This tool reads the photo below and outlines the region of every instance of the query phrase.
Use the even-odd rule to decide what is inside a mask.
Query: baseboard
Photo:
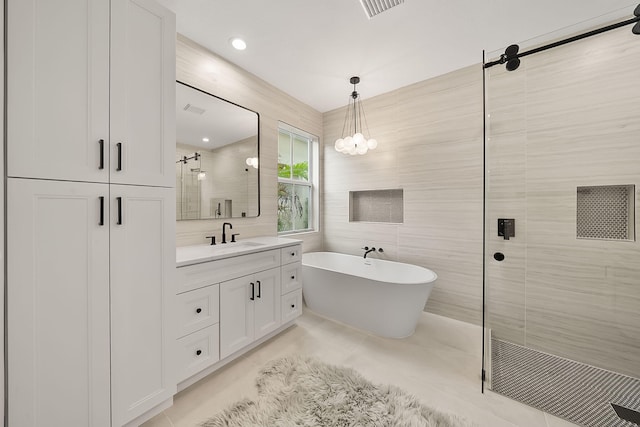
[[[125,424],[123,427],[137,427],[159,414],[173,405],[173,396],[165,401],[146,412],[133,420]]]

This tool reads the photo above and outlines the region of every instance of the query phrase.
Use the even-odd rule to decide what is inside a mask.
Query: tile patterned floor
[[[328,363],[352,367],[373,382],[393,384],[417,396],[424,403],[440,410],[461,415],[472,420],[480,427],[576,427],[573,424],[489,391],[484,394],[480,393],[481,335],[479,327],[428,313],[423,313],[415,334],[408,338],[400,340],[380,338],[320,317],[306,310],[296,325],[175,396],[174,405],[143,425],[145,427],[192,427],[243,397],[253,398],[257,396],[254,380],[262,366],[269,360],[288,355],[300,354],[313,356]]]

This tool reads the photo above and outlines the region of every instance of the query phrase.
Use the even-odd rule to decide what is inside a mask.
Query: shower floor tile
[[[254,380],[264,363],[272,359],[289,355],[310,355],[328,363],[352,367],[373,382],[393,384],[417,396],[424,403],[440,410],[464,416],[473,421],[480,427],[570,427],[576,425],[489,391],[482,395],[480,378],[482,345],[481,328],[473,325],[429,313],[423,313],[415,334],[403,340],[380,338],[318,316],[306,309],[294,326],[173,397],[175,404],[142,426],[147,427],[193,427],[239,399],[257,397]]]

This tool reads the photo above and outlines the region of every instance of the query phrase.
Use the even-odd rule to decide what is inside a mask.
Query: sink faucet
[[[220,242],[224,244],[227,243],[226,238],[226,226],[228,225],[230,229],[233,229],[232,224],[227,222],[225,222],[223,223],[222,234],[222,242]]]

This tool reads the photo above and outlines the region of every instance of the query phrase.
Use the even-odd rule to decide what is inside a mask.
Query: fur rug
[[[441,413],[421,404],[418,399],[393,386],[379,386],[372,384],[352,369],[331,366],[310,358],[290,357],[271,361],[260,373],[256,381],[259,396],[256,401],[245,399],[203,423],[201,427],[343,427],[472,427],[470,423],[460,418]]]

